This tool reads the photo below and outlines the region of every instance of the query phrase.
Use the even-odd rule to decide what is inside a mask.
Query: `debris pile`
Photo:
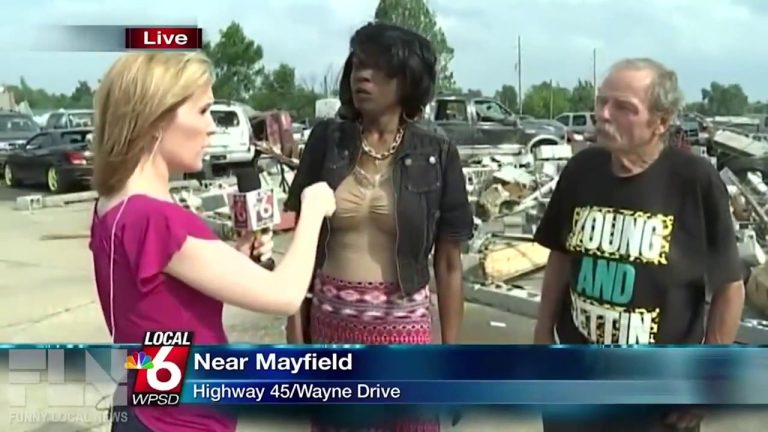
[[[546,208],[561,171],[572,154],[569,146],[543,146],[532,151],[532,163],[525,163],[500,157],[492,157],[474,161],[465,169],[476,214],[476,235],[469,247],[469,252],[477,257],[477,266],[469,272],[468,280],[485,289],[515,286],[522,277],[535,273],[546,265],[548,250],[532,242],[532,236]],[[761,176],[753,172],[735,174],[725,167],[720,173],[729,191],[733,219],[736,229],[739,253],[746,269],[752,269],[746,274],[748,305],[758,314],[768,318],[768,264],[765,251],[768,247],[768,187]],[[707,159],[717,167],[718,161],[705,146],[692,146],[691,151]]]
[[[532,242],[532,237],[554,190],[560,173],[574,152],[570,145],[548,145],[534,148],[529,152],[502,155],[480,156],[465,162],[464,170],[467,190],[475,213],[475,236],[468,246],[467,261],[477,263],[466,270],[465,276],[472,290],[485,290],[483,296],[494,290],[493,298],[500,299],[496,294],[513,295],[521,304],[535,300],[538,286],[522,289],[523,278],[533,276],[546,265],[548,250]],[[734,157],[758,158],[768,154],[768,143],[765,143],[765,152],[758,155],[745,151],[738,153],[737,143],[721,144],[721,149],[714,151],[706,147],[691,146],[691,151],[709,159],[716,166],[725,166],[720,172],[729,192],[734,226],[737,233],[738,249],[746,270],[748,305],[753,312],[768,318],[768,262],[765,251],[768,246],[768,187],[761,176],[752,172],[731,171],[727,161]],[[178,190],[173,193],[177,202],[201,214],[223,239],[230,239],[234,237],[227,202],[227,195],[234,190],[234,178],[206,184],[199,188]],[[281,184],[279,179],[266,175],[261,183],[268,185]],[[752,144],[749,151],[756,151]]]
[[[526,316],[535,317],[540,297],[540,270],[546,266],[548,250],[534,243],[532,237],[554,190],[560,173],[575,150],[569,145],[547,145],[525,151],[477,156],[465,161],[466,188],[475,212],[475,235],[468,247],[465,262],[465,294],[467,299]],[[729,190],[733,221],[737,233],[739,253],[745,265],[748,306],[740,328],[739,340],[768,344],[768,321],[760,317],[768,318],[768,263],[764,252],[768,246],[768,187],[760,176],[740,168],[728,169],[731,160],[742,158],[755,160],[768,155],[768,143],[761,143],[764,149],[758,149],[751,140],[747,147],[723,134],[715,134],[714,147],[690,146],[691,151],[710,160],[718,169]],[[178,201],[200,213],[223,238],[232,238],[233,232],[225,195],[233,189],[234,181],[222,185],[209,185],[192,192],[181,191],[174,195]],[[273,176],[262,180],[262,184],[279,185],[281,181]]]
[[[476,213],[481,220],[485,220],[497,218],[503,212],[508,212],[518,205],[526,196],[530,195],[535,182],[533,175],[522,169],[512,166],[502,166],[492,175],[491,182],[480,194],[477,204],[477,209]]]
[[[231,177],[209,181],[202,181],[198,187],[184,187],[172,189],[171,194],[176,203],[200,215],[221,239],[228,241],[234,240],[237,234],[232,225],[232,218],[229,205],[229,195],[237,191],[236,179]],[[285,199],[285,194],[278,188],[274,188],[273,185],[279,184],[280,178],[272,173],[264,172],[261,177],[263,187],[275,189],[275,195],[279,203]],[[283,230],[282,223],[274,229]],[[283,206],[278,203],[279,208]]]
[[[765,251],[768,246],[768,216],[766,212],[768,208],[768,188],[759,174],[752,172],[747,172],[740,180],[730,169],[726,168],[721,171],[721,177],[728,188],[733,218],[737,229],[738,251],[746,267],[750,269],[745,277],[747,305],[755,312],[764,317],[768,317],[768,268]]]
[[[501,287],[519,278],[536,272],[545,266],[549,251],[532,241],[531,236],[543,213],[562,169],[573,154],[570,145],[551,145],[535,148],[528,158],[500,156],[486,158],[471,162],[465,173],[473,187],[471,193],[478,223],[475,237],[469,247],[469,252],[477,257],[478,264],[475,270],[468,273],[476,276],[477,283]]]

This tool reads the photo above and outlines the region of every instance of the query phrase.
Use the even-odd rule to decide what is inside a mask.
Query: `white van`
[[[254,153],[254,149],[250,142],[251,128],[247,112],[247,107],[236,102],[216,101],[210,110],[217,127],[216,131],[210,138],[210,143],[206,153],[212,165],[250,162]]]

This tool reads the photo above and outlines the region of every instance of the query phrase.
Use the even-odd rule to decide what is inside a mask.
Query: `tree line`
[[[294,67],[284,63],[270,70],[263,65],[264,51],[262,46],[247,36],[238,22],[233,22],[219,32],[219,38],[215,43],[207,42],[202,49],[214,63],[216,79],[213,91],[217,98],[243,102],[258,110],[287,110],[298,120],[314,118],[314,104],[318,98],[337,96],[340,68],[330,64],[321,75],[314,74],[299,78]],[[505,84],[492,95],[485,95],[477,89],[463,89],[457,85],[451,68],[454,52],[426,0],[380,0],[373,14],[376,21],[396,24],[416,31],[428,38],[434,46],[439,60],[438,92],[442,94],[464,94],[494,97],[516,113],[520,111],[520,100],[518,90],[514,85]],[[522,98],[522,113],[539,118],[551,118],[563,112],[592,110],[594,102],[594,84],[589,80],[579,79],[574,87],[569,88],[548,80],[532,85],[526,89]],[[701,90],[701,100],[686,104],[686,110],[706,115],[721,115],[768,114],[768,102],[751,102],[740,85],[712,82],[709,87]],[[55,94],[30,86],[22,77],[18,85],[5,85],[14,94],[17,101],[27,101],[32,109],[81,108],[92,108],[93,90],[86,81],[79,81],[72,94]]]

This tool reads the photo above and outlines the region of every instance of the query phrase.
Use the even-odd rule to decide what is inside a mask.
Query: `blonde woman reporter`
[[[195,53],[130,53],[117,60],[102,79],[96,97],[96,125],[94,133],[94,186],[99,196],[93,215],[90,247],[92,251],[98,297],[114,343],[140,343],[147,330],[182,330],[194,332],[195,344],[227,344],[222,318],[223,302],[259,312],[288,315],[297,311],[310,284],[319,232],[323,218],[331,215],[336,208],[333,193],[325,183],[313,184],[302,196],[304,208],[292,244],[282,262],[274,271],[265,270],[245,255],[218,239],[201,218],[173,202],[169,192],[169,174],[176,172],[195,172],[201,170],[204,149],[215,126],[209,111],[213,101],[211,64],[203,55]],[[114,431],[234,431],[236,424],[233,418],[207,407],[180,407],[170,408],[139,407],[128,409],[129,422],[113,425]],[[252,239],[242,239],[241,244],[248,244]]]

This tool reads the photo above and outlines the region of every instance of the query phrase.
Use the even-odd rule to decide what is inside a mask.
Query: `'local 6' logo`
[[[256,214],[257,219],[254,224],[256,227],[269,226],[274,223],[275,204],[273,191],[268,189],[263,190],[259,190],[258,203]]]
[[[131,398],[133,405],[175,405],[179,403],[187,360],[190,352],[191,338],[191,332],[148,332],[145,336],[143,350],[135,353],[126,358],[125,365],[126,369],[135,371],[136,377]]]
[[[159,347],[156,353],[154,362],[152,357],[143,351],[134,353],[126,359],[125,368],[131,370],[139,370],[137,382],[145,380],[151,390],[162,392],[170,391],[180,386],[183,376],[181,367],[175,363],[173,358],[168,358],[173,352],[174,347],[169,346]],[[142,391],[149,390],[142,387]]]

